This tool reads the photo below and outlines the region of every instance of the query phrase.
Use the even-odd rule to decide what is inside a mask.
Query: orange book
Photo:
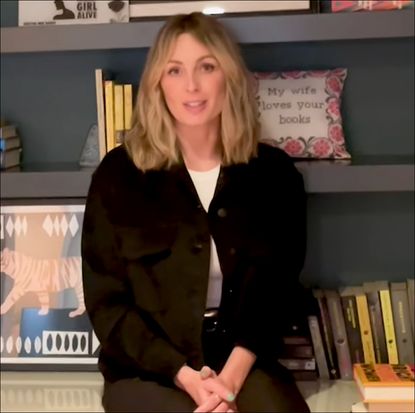
[[[414,373],[410,365],[404,364],[354,364],[354,378],[360,392],[365,403],[386,402],[414,402],[415,387],[414,377]]]

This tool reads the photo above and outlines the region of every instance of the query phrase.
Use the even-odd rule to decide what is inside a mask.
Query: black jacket
[[[108,153],[93,175],[85,211],[82,241],[83,277],[86,307],[97,336],[101,342],[100,369],[108,381],[137,376],[171,380],[185,362],[196,369],[203,365],[201,337],[207,290],[210,252],[210,234],[214,238],[223,275],[220,328],[228,332],[230,347],[237,344],[252,350],[260,359],[275,355],[280,347],[283,326],[293,307],[298,306],[294,295],[305,252],[305,195],[302,178],[289,156],[280,150],[260,143],[257,157],[246,163],[221,168],[216,189],[207,214],[201,205],[191,179],[183,163],[164,171],[151,171],[144,173],[135,167],[122,146]]]

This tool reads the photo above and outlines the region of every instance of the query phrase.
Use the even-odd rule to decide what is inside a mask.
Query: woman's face
[[[190,34],[184,33],[179,36],[173,48],[173,52],[163,72],[161,80],[161,86],[166,103],[178,126],[208,126],[217,122],[222,111],[225,95],[226,82],[224,73],[216,59],[207,48]]]

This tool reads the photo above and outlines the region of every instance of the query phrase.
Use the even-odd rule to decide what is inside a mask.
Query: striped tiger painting
[[[20,252],[4,248],[1,253],[1,262],[0,271],[14,280],[14,285],[2,304],[0,308],[0,314],[2,315],[8,312],[13,305],[24,295],[29,292],[36,293],[40,303],[39,315],[44,315],[48,314],[50,306],[50,299],[49,294],[62,291],[68,288],[74,288],[75,293],[78,301],[78,308],[68,314],[71,318],[84,314],[85,308],[82,281],[81,257],[67,257],[56,259],[42,259],[31,257]]]

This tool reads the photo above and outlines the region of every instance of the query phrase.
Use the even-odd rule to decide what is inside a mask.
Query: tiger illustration
[[[0,310],[1,315],[7,313],[20,297],[29,292],[37,293],[40,303],[39,315],[46,315],[49,311],[49,293],[61,291],[68,288],[74,288],[78,301],[78,308],[68,314],[71,318],[84,314],[85,310],[82,282],[81,261],[81,257],[68,257],[57,259],[38,259],[10,249],[4,248],[1,254],[1,261],[0,270],[14,280],[14,285],[4,301],[1,305]]]

